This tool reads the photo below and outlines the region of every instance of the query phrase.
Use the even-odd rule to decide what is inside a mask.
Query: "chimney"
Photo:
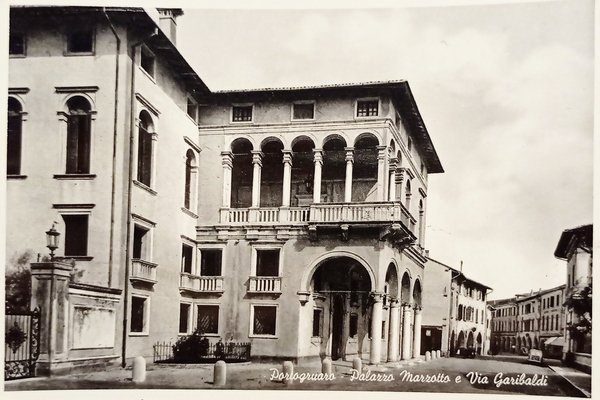
[[[160,15],[159,27],[171,41],[176,46],[176,33],[177,27],[176,20],[179,16],[183,15],[183,10],[178,8],[156,8]]]

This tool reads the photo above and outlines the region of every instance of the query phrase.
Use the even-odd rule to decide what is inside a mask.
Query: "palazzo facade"
[[[9,66],[8,232],[6,262],[10,264],[22,254],[44,253],[43,233],[52,223],[61,234],[60,260],[71,264],[64,324],[59,327],[61,362],[86,359],[125,360],[141,355],[151,359],[155,342],[171,341],[197,330],[213,339],[251,341],[253,357],[298,359],[327,356],[336,359],[363,356],[373,364],[420,356],[425,254],[424,247],[428,175],[444,172],[407,81],[232,91],[211,91],[176,49],[176,19],[183,13],[177,9],[158,9],[78,7],[19,7],[11,9],[11,55]]]

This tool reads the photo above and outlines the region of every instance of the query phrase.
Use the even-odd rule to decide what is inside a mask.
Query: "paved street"
[[[568,382],[549,368],[526,364],[522,358],[508,358],[506,362],[490,358],[470,359],[442,358],[427,362],[405,363],[375,367],[368,367],[370,374],[365,371],[363,378],[394,379],[388,382],[378,381],[362,381],[351,377],[349,363],[333,362],[335,379],[330,381],[295,381],[292,385],[270,380],[272,367],[281,371],[281,364],[228,364],[228,369],[226,389],[360,390],[373,391],[404,391],[478,393],[521,393],[543,395],[582,397],[581,393]],[[149,365],[146,382],[137,385],[131,381],[131,371],[121,369],[48,379],[40,378],[9,382],[5,385],[5,390],[78,389],[89,388],[190,388],[203,389],[214,388],[212,381],[212,365]],[[498,373],[502,373],[503,378],[515,377],[523,373],[530,377],[537,375],[539,386],[529,386],[509,383],[498,386],[493,382]],[[295,372],[312,374],[320,372],[320,364],[314,363],[295,366]],[[480,375],[478,381],[471,381],[476,372]],[[417,382],[413,380],[432,380],[437,382]]]

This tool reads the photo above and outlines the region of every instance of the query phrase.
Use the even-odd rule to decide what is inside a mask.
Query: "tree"
[[[34,255],[33,251],[29,250],[11,259],[7,266],[5,274],[5,313],[21,313],[30,311],[31,289],[31,273],[29,264]]]

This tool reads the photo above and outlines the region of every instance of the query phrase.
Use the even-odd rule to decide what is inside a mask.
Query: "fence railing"
[[[224,292],[224,278],[221,276],[200,276],[194,275],[187,273],[181,273],[180,282],[180,288],[182,289],[199,292]]]
[[[259,277],[249,277],[249,292],[260,293],[281,293],[281,277]]]
[[[138,280],[150,282],[156,282],[156,270],[157,264],[142,260],[138,259],[131,259],[131,267],[130,280]]]
[[[159,342],[153,345],[154,354],[153,359],[155,363],[196,363],[213,362],[219,360],[223,360],[227,362],[245,362],[250,360],[251,356],[251,343],[247,342],[224,342],[208,343],[204,346],[200,345],[194,354],[178,354],[175,350],[175,344],[170,342]]]

